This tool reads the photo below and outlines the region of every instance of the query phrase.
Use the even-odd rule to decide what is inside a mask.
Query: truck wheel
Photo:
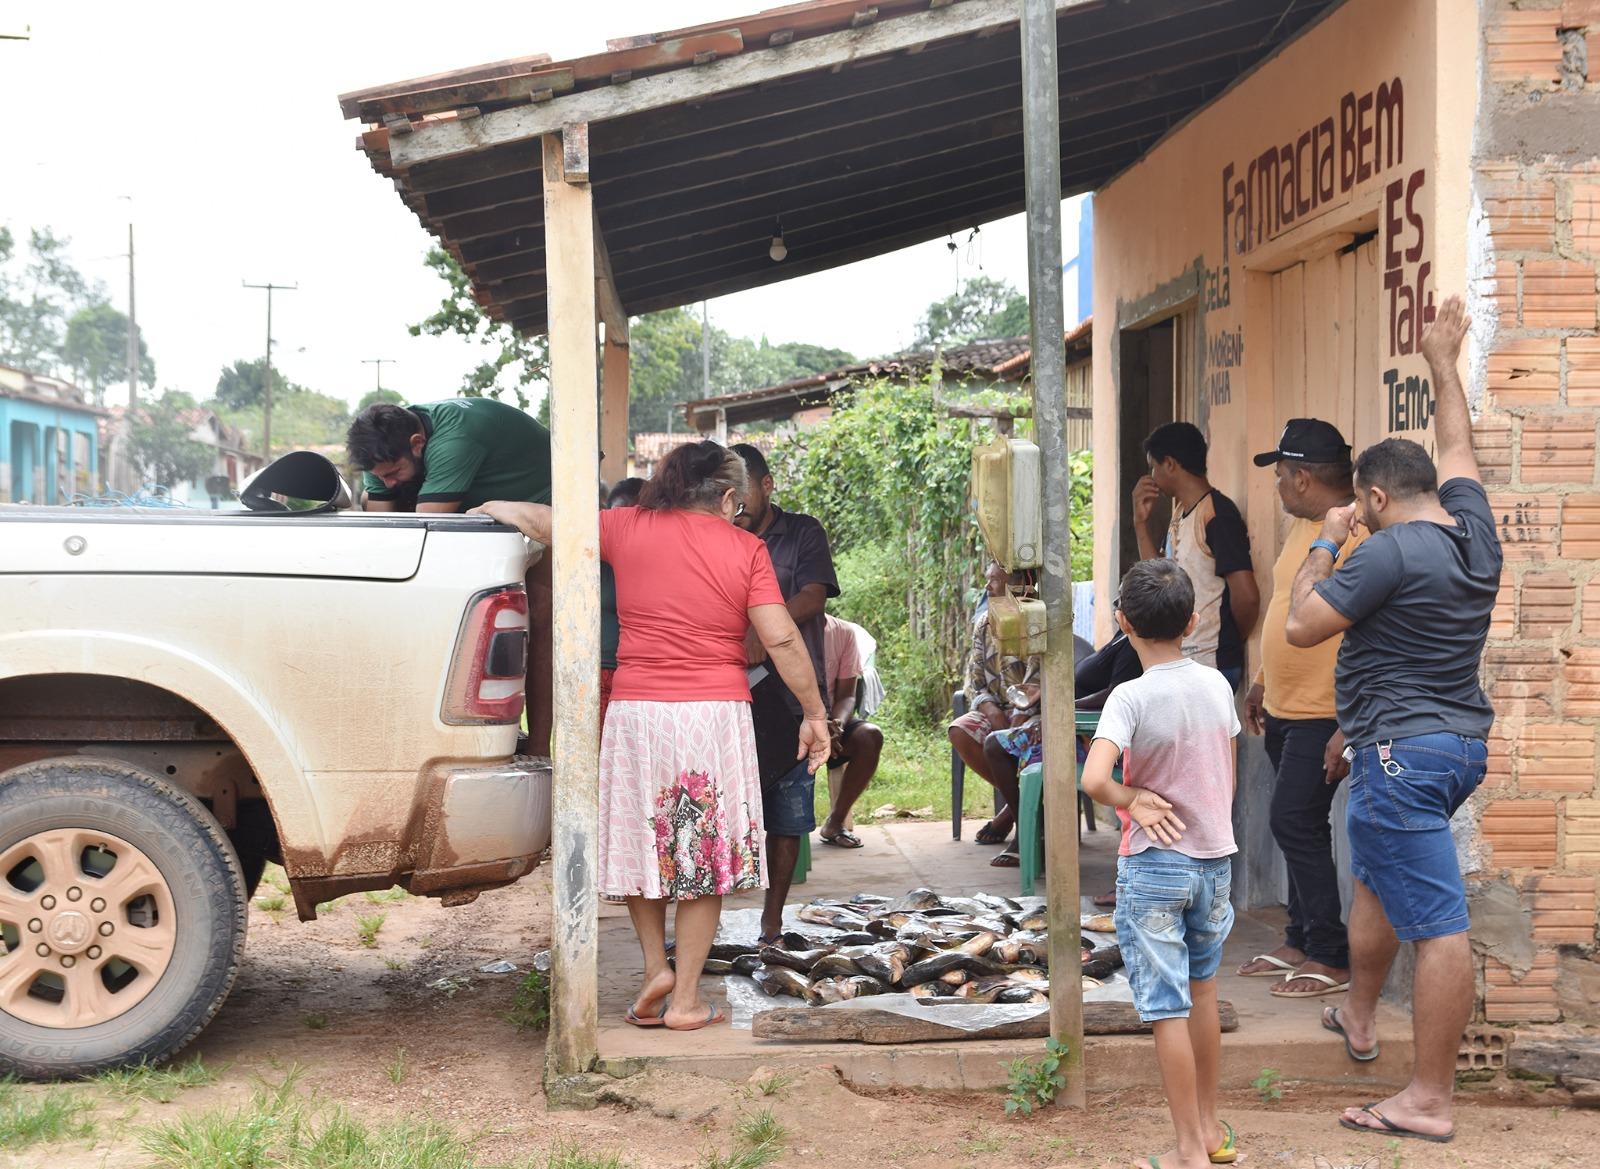
[[[222,827],[201,803],[166,781],[118,760],[74,756],[41,761],[0,774],[0,1073],[36,1079],[86,1076],[120,1064],[166,1059],[193,1039],[219,1009],[235,979],[246,930],[246,898],[239,863]]]

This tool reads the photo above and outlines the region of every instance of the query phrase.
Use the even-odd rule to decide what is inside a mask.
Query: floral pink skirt
[[[749,703],[737,701],[665,702],[616,699],[610,703],[603,730],[599,772],[599,891],[604,896],[683,900],[766,886],[760,787]]]

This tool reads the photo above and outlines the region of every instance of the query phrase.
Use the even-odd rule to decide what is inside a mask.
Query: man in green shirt
[[[363,472],[365,511],[462,512],[495,499],[549,504],[551,497],[551,450],[548,430],[528,414],[491,398],[462,398],[405,407],[381,402],[365,409],[353,422],[346,437],[351,467]],[[549,556],[542,556],[527,574],[530,632],[526,693],[530,750],[537,755],[549,755],[552,711],[551,580]]]

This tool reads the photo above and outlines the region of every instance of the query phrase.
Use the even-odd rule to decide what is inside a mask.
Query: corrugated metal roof
[[[531,333],[546,329],[540,133],[588,122],[592,193],[620,299],[630,314],[685,304],[886,253],[1023,209],[1020,66],[1015,0],[817,0],[719,23],[617,40],[604,52],[563,62],[530,56],[343,95],[340,109],[369,123],[357,145],[468,272],[477,296],[491,314]],[[1334,6],[1340,0],[1058,0],[1063,192],[1094,190],[1136,160],[1172,128]],[[780,264],[768,259],[768,244],[780,224],[789,255]]]

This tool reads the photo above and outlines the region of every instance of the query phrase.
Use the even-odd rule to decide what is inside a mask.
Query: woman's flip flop
[[[1224,1143],[1218,1149],[1207,1154],[1209,1161],[1214,1164],[1234,1164],[1238,1159],[1238,1155],[1235,1132],[1226,1120],[1218,1120],[1226,1133]]]
[[[716,1004],[707,1004],[706,1016],[702,1019],[692,1023],[683,1025],[663,1024],[668,1030],[679,1031],[691,1031],[728,1021],[726,1016]]]
[[[1264,962],[1275,968],[1271,970],[1245,973],[1236,970],[1236,975],[1242,977],[1269,977],[1281,980],[1297,969],[1297,965],[1285,961],[1270,954],[1259,954],[1243,965],[1249,965],[1256,962]]]
[[[1380,1053],[1380,1047],[1376,1044],[1367,1052],[1357,1052],[1339,1021],[1339,1012],[1337,1006],[1328,1006],[1322,1013],[1322,1028],[1340,1035],[1344,1042],[1345,1050],[1351,1059],[1360,1062],[1370,1062],[1377,1059]]]
[[[660,1014],[653,1016],[639,1016],[631,1005],[625,1016],[625,1021],[633,1026],[647,1028],[665,1026],[665,1015],[670,997],[670,995],[661,1002]]]
[[[1275,987],[1268,992],[1274,997],[1289,999],[1311,998],[1347,992],[1350,987],[1349,981],[1340,982],[1329,976],[1313,972],[1298,972],[1285,975],[1281,983],[1285,986],[1294,981],[1303,979],[1323,984],[1319,987],[1311,990],[1288,991]]]

